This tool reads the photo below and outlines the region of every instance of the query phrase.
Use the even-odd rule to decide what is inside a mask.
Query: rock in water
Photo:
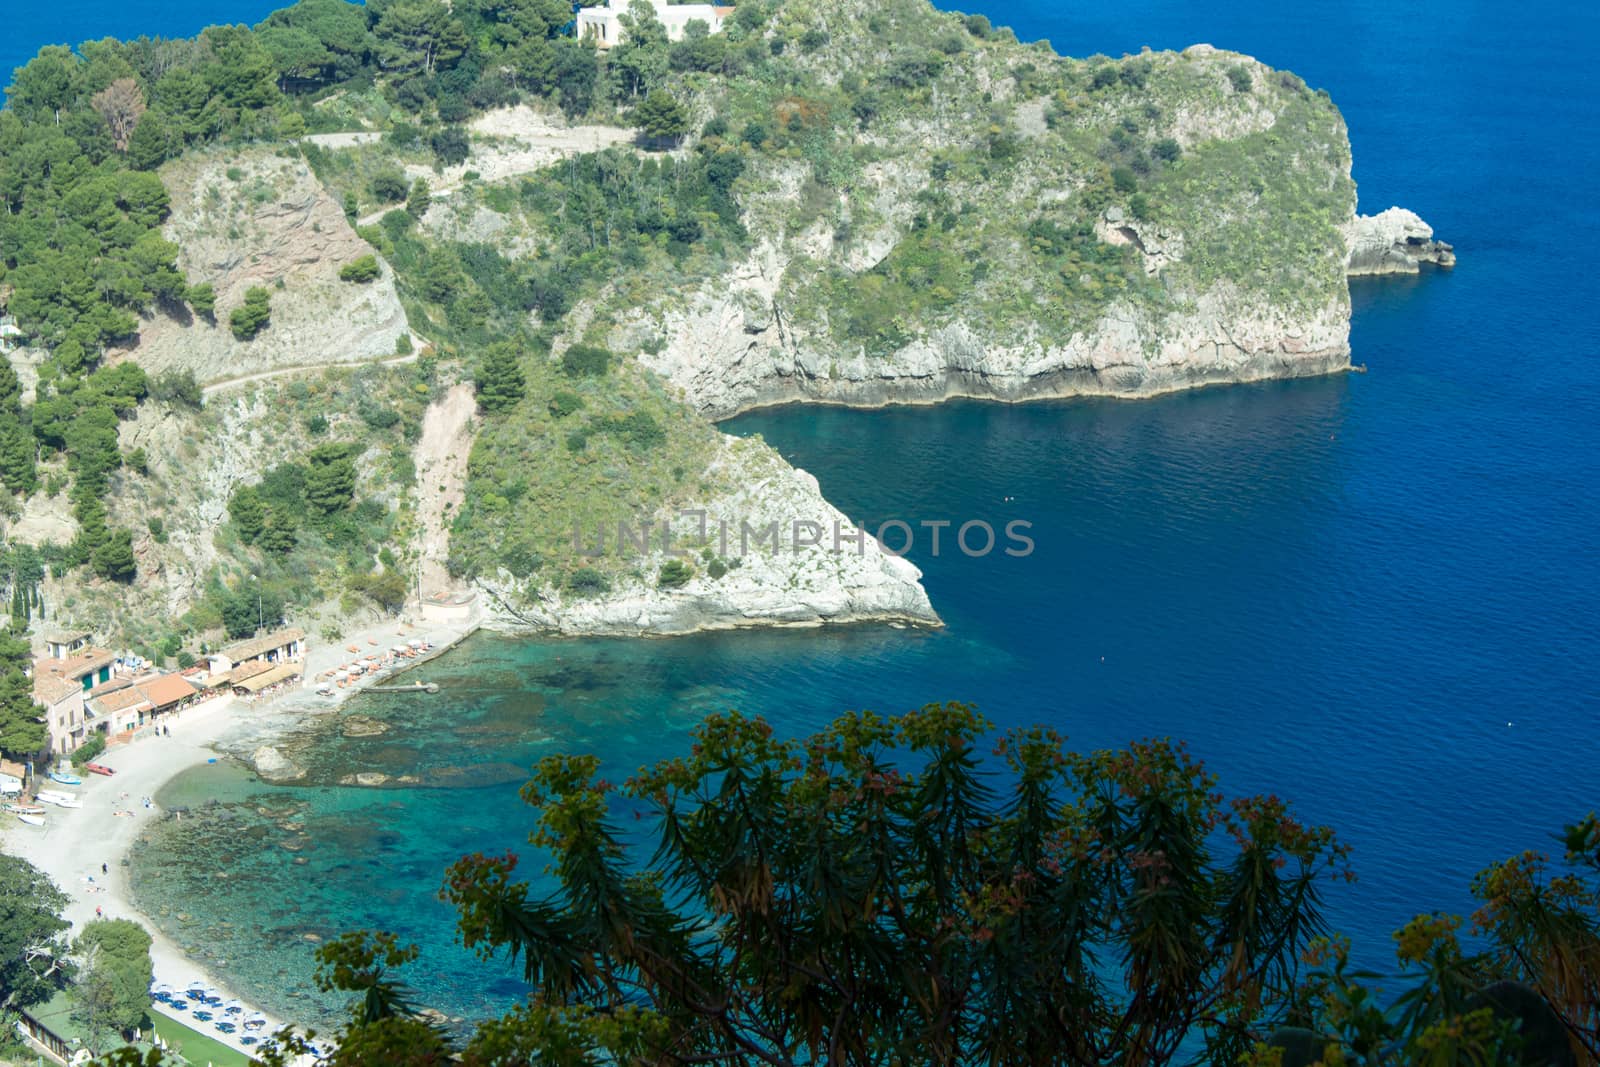
[[[1415,213],[1399,207],[1392,208],[1373,216],[1358,215],[1344,226],[1348,250],[1347,275],[1419,274],[1421,263],[1428,262],[1447,268],[1455,265],[1453,245],[1434,239],[1434,230]]]
[[[253,752],[251,759],[257,773],[262,779],[275,782],[296,780],[305,777],[305,770],[286,757],[275,746],[262,746]]]

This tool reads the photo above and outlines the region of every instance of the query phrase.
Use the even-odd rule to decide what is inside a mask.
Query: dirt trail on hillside
[[[469,383],[452,386],[441,400],[427,409],[415,455],[417,478],[416,506],[420,529],[419,534],[420,565],[419,586],[423,600],[442,592],[455,592],[465,587],[451,579],[445,566],[449,550],[450,526],[463,500],[468,460],[474,437],[475,392]]]

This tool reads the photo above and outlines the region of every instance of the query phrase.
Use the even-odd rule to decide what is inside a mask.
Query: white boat
[[[41,790],[36,795],[36,800],[64,808],[82,808],[82,801],[69,794],[46,790]]]
[[[13,803],[5,805],[5,809],[8,813],[32,815],[45,815],[45,810],[42,806],[26,805]]]
[[[21,813],[17,813],[15,818],[26,824],[36,826],[45,826],[45,819],[41,816]]]

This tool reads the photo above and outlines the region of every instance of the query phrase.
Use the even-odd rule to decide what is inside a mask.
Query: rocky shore
[[[1352,276],[1403,274],[1418,274],[1424,262],[1443,268],[1454,267],[1456,259],[1452,245],[1435,239],[1433,228],[1413,212],[1399,207],[1392,207],[1376,215],[1368,216],[1358,215],[1343,227],[1348,247],[1347,275]]]
[[[584,530],[585,550],[605,555],[626,554],[631,565],[607,590],[581,595],[544,583],[515,581],[509,573],[480,577],[476,585],[485,605],[484,627],[498,632],[563,635],[676,635],[702,631],[771,626],[810,626],[864,622],[941,626],[914,563],[890,553],[825,499],[814,476],[790,466],[761,441],[725,437],[722,450],[705,476],[726,489],[691,512],[661,516],[642,551],[612,530]],[[661,568],[675,558],[693,571],[688,580],[676,585],[660,581]]]

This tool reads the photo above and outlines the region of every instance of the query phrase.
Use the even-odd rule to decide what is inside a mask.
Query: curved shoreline
[[[114,777],[87,775],[82,786],[70,787],[82,802],[82,808],[48,808],[44,828],[16,824],[5,837],[6,851],[28,861],[48,875],[71,899],[63,914],[74,937],[86,923],[102,917],[128,919],[139,923],[150,935],[155,982],[181,986],[198,977],[230,999],[240,999],[227,983],[191,958],[132,902],[128,857],[144,831],[165,813],[152,799],[176,775],[220,757],[214,747],[222,735],[238,724],[237,711],[246,705],[228,694],[176,713],[165,720],[172,736],[157,736],[149,729],[129,743],[110,747],[98,760],[118,771]],[[253,1053],[237,1037],[198,1026],[181,1013],[164,1013],[247,1056]],[[268,1014],[267,1035],[281,1028],[286,1021]],[[145,807],[142,797],[152,797],[151,806]],[[116,816],[115,811],[130,811],[132,815]]]
[[[314,674],[349,656],[343,642],[376,645],[398,626],[405,634],[425,636],[434,647],[405,668],[413,668],[453,647],[477,628],[476,620],[450,625],[390,621],[342,639],[340,645],[316,644],[305,660],[303,686],[262,707],[228,693],[164,718],[171,736],[157,736],[149,726],[127,743],[110,746],[97,761],[117,771],[111,778],[87,773],[81,786],[66,787],[82,800],[82,808],[47,807],[46,826],[35,827],[8,820],[3,851],[31,862],[71,898],[62,916],[71,924],[70,937],[98,917],[134,920],[150,934],[154,983],[181,986],[198,977],[228,999],[237,999],[269,1018],[263,1037],[289,1024],[304,1032],[304,1022],[285,1019],[250,1002],[211,969],[195,960],[135,903],[132,892],[130,855],[147,830],[168,813],[154,800],[160,791],[182,773],[231,756],[221,747],[225,736],[273,728],[291,728],[307,719],[332,711],[371,682],[405,672],[388,671],[326,697],[313,697]],[[152,1001],[152,1008],[249,1057],[254,1053],[237,1038],[197,1023]]]

